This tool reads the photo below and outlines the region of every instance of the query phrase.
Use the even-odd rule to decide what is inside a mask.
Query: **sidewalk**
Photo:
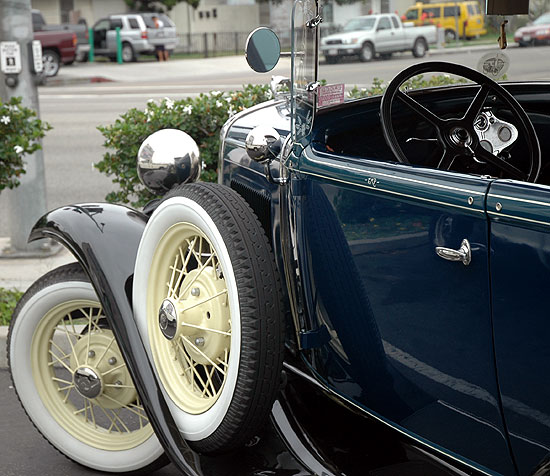
[[[138,82],[142,83],[151,82],[182,80],[182,82],[198,78],[215,75],[221,72],[230,71],[238,76],[244,73],[249,74],[251,70],[244,55],[196,59],[175,59],[164,62],[146,61],[121,64],[103,61],[78,63],[60,68],[58,75],[47,80],[47,86],[53,86],[83,83],[87,82],[96,83],[111,81]],[[281,58],[273,74],[287,74],[290,70],[290,58]]]
[[[26,259],[22,258],[10,259],[0,259],[0,287],[12,290],[26,291],[31,284],[47,272],[65,264],[76,261],[72,255],[66,248],[62,248],[60,252],[53,257],[38,259]],[[7,368],[7,326],[0,326],[0,369]],[[0,249],[7,247],[9,243],[9,238],[0,237]]]

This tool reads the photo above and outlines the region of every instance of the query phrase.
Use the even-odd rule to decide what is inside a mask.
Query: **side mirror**
[[[255,71],[260,73],[271,71],[277,64],[280,57],[281,49],[279,40],[274,31],[266,27],[259,27],[250,34],[247,39],[245,49],[245,53],[246,59],[250,67]]]
[[[164,129],[156,132],[147,137],[140,147],[137,159],[137,170],[139,178],[146,188],[156,194],[163,194],[177,184],[193,182],[199,178],[201,170],[201,164],[199,156],[199,149],[195,141],[186,133],[180,130],[172,129]]]

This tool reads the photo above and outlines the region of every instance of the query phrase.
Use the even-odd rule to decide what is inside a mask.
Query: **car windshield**
[[[543,15],[535,20],[533,23],[535,25],[546,24],[550,24],[550,13]]]
[[[344,26],[343,31],[346,32],[359,31],[363,30],[365,31],[372,30],[374,26],[375,22],[375,18],[357,18],[351,20]]]
[[[471,18],[467,9],[460,10],[460,16],[440,17],[437,22],[421,19],[421,14],[416,21],[406,20],[406,8],[390,16],[386,13],[376,13],[353,18],[340,26],[341,14],[337,17],[335,8],[331,17],[325,14],[321,28],[318,79],[330,85],[345,83],[344,100],[349,101],[370,96],[383,94],[392,79],[406,68],[426,62],[441,62],[457,64],[475,70],[498,82],[550,81],[550,33],[542,26],[550,24],[550,14],[545,7],[534,11],[532,6],[530,15],[510,15],[506,17],[481,13]],[[436,71],[428,70],[403,86],[409,89],[418,89],[472,82],[447,71]],[[389,31],[376,28],[384,17],[390,18],[399,34],[389,35]],[[506,47],[502,48],[498,41],[502,23],[505,23]],[[532,24],[540,26],[536,30],[523,28]],[[399,29],[401,23],[407,21],[407,27]]]

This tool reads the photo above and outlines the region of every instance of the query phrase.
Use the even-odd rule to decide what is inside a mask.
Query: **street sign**
[[[31,46],[32,56],[31,54],[33,72],[37,74],[42,73],[44,69],[42,53],[42,48],[40,40],[34,40],[31,42]]]
[[[12,41],[5,41],[0,43],[0,61],[1,71],[5,74],[19,74],[22,68],[21,65],[21,57],[20,46],[18,42]]]

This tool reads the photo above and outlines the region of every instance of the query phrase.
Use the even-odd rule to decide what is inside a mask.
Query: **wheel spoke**
[[[189,339],[185,336],[181,336],[182,339],[186,341],[189,345],[203,357],[212,365],[218,369],[225,377],[226,373],[223,369],[222,369],[209,357],[202,351]]]
[[[122,432],[116,423],[116,420],[111,417],[107,412],[101,405],[97,405],[111,423],[111,424],[107,429],[107,430],[110,434],[115,427],[119,433],[123,433]]]
[[[194,390],[195,376],[199,380],[201,385],[203,389],[202,394],[204,397],[205,390],[208,388],[202,377],[197,371],[196,366],[194,362],[182,346],[182,351],[184,355],[185,360],[186,360],[191,371],[192,390]],[[209,397],[213,397],[215,395],[210,394]]]
[[[444,124],[444,120],[443,120],[434,114],[408,95],[397,89],[396,97],[400,99],[414,111],[421,116],[426,120],[439,129],[441,129]]]
[[[504,160],[496,156],[485,149],[481,146],[478,146],[475,153],[477,157],[488,162],[501,170],[505,172],[515,179],[525,181],[527,178],[527,174],[523,172],[514,166],[508,163]]]
[[[177,267],[177,264],[179,260],[179,254],[176,254],[173,266],[169,267],[172,271],[171,275],[170,280],[167,284],[168,288],[168,296],[173,296],[175,288],[172,287],[174,283],[174,279]]]
[[[116,340],[114,336],[113,336],[109,343],[106,347],[101,355],[97,360],[98,365],[99,364],[105,356],[108,351],[115,340]]]
[[[231,336],[231,333],[229,332],[219,330],[210,328],[203,326],[186,323],[182,323],[182,326],[186,327],[190,327],[209,332],[220,334],[227,336]]]
[[[126,365],[127,364],[123,363],[106,371],[102,374],[103,376],[107,375],[112,372],[117,370],[126,366]]]
[[[123,403],[107,394],[104,393],[103,396],[104,397],[119,405],[119,408],[124,408],[133,413],[143,418],[147,418],[144,414],[140,414],[140,412],[136,410],[131,406],[130,405],[126,405]],[[137,407],[135,408],[139,408],[143,411],[143,407]]]
[[[55,355],[51,349],[48,350],[48,351],[52,357],[56,358],[56,361],[60,363],[65,369],[71,373],[71,375],[74,374],[74,371],[64,362]],[[52,360],[52,365],[55,365]]]
[[[490,91],[490,87],[486,85],[482,85],[468,109],[466,113],[463,118],[468,124],[473,124],[475,120],[481,111],[482,107],[488,96]]]
[[[68,341],[71,348],[72,354],[74,356],[76,365],[77,367],[81,365],[80,364],[78,360],[78,357],[75,351],[73,343],[68,330],[66,326],[65,320],[62,321],[66,332],[66,336]],[[53,340],[51,340],[51,341],[53,345]],[[73,324],[73,328],[74,330],[74,326]]]
[[[179,297],[178,295],[178,300],[181,300],[183,295],[187,292],[196,281],[201,275],[201,274],[208,265],[209,264],[211,260],[213,260],[214,256],[215,255],[211,254],[207,261],[202,265],[200,267],[199,271],[195,277],[189,282],[184,290],[180,292]]]
[[[219,292],[201,301],[191,305],[185,308],[180,310],[180,313],[184,313],[189,310],[202,305],[222,295],[227,293],[227,289],[224,290]]]

